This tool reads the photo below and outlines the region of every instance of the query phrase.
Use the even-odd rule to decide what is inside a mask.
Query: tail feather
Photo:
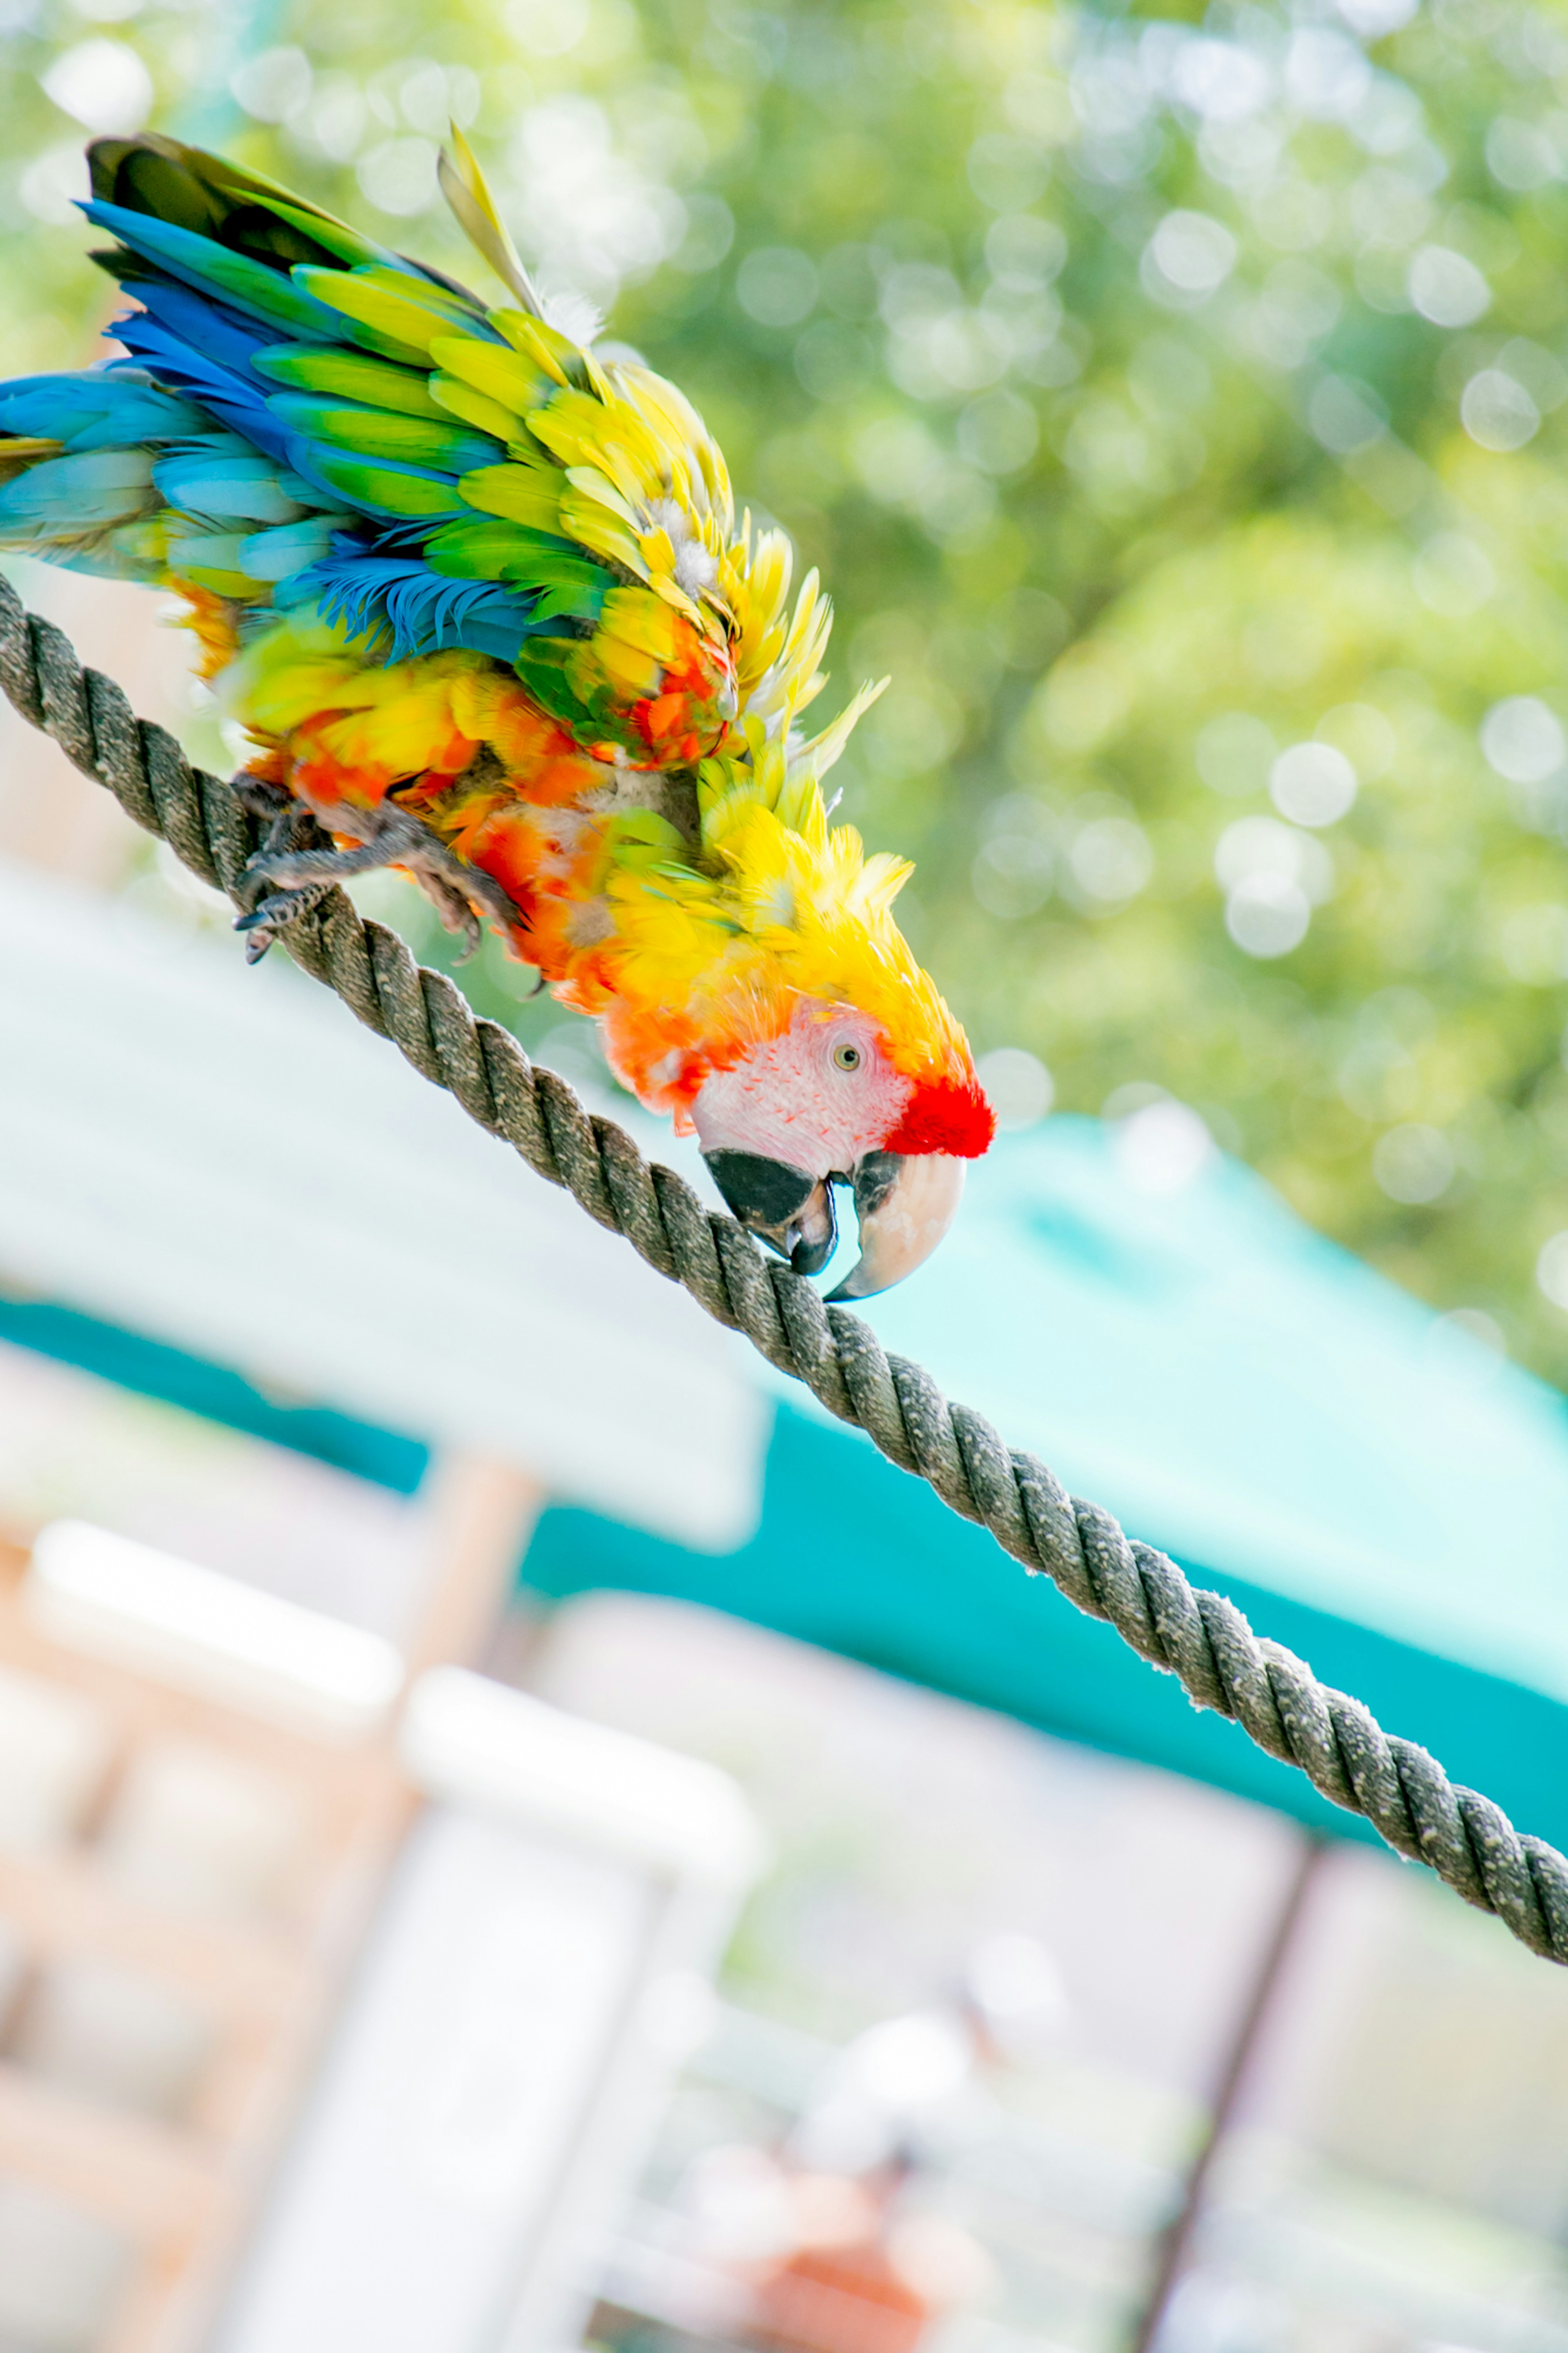
[[[63,443],[46,438],[12,436],[0,438],[0,484],[10,483],[38,461],[63,454]]]
[[[265,175],[249,172],[222,157],[153,132],[127,138],[100,138],[88,149],[93,198],[122,213],[140,215],[213,242],[285,275],[296,263],[342,264],[343,239],[353,243],[356,259],[395,259]]]
[[[174,440],[208,428],[200,408],[153,385],[140,375],[115,369],[75,375],[47,375],[0,384],[0,435],[45,438],[75,453],[150,440]]]
[[[80,206],[88,218],[117,237],[128,252],[199,293],[226,302],[245,318],[259,322],[279,335],[331,342],[341,332],[334,314],[302,290],[285,271],[226,246],[203,233],[94,198]],[[110,260],[112,275],[127,276],[119,255]]]
[[[284,274],[298,264],[331,267],[381,265],[430,282],[446,283],[441,275],[381,245],[263,174],[245,170],[226,159],[158,134],[145,132],[131,138],[101,138],[88,149],[94,199],[184,228]]]
[[[155,583],[163,576],[159,552],[143,532],[127,533],[157,515],[163,502],[153,481],[158,451],[208,428],[201,410],[127,371],[78,375],[42,375],[0,387],[0,545],[79,569]]]
[[[149,449],[101,449],[42,459],[0,490],[0,526],[11,522],[29,530],[64,525],[77,531],[128,521],[155,509],[160,501],[153,484],[154,458]]]

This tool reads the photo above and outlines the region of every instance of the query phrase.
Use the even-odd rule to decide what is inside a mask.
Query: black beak
[[[763,1155],[731,1150],[716,1150],[703,1155],[715,1183],[738,1222],[787,1260],[796,1273],[814,1275],[827,1263],[837,1244],[837,1225],[830,1185],[805,1171]]]

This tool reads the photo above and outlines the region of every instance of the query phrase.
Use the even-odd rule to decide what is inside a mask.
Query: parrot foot
[[[239,894],[249,903],[235,927],[246,935],[246,959],[251,965],[261,960],[287,924],[310,911],[326,894],[326,884],[269,895],[258,904],[256,893],[266,884],[265,863],[292,851],[301,851],[321,836],[311,812],[284,786],[243,771],[228,780],[236,798],[250,815],[269,821],[261,848],[247,863],[239,879]]]
[[[289,811],[281,812],[267,842],[247,863],[244,879],[252,886],[268,885],[278,893],[240,921],[240,929],[273,922],[267,909],[280,909],[306,888],[315,892],[309,903],[315,904],[328,887],[353,876],[397,865],[407,870],[429,897],[447,930],[464,934],[463,962],[476,952],[482,937],[479,913],[486,913],[504,930],[514,929],[520,912],[500,885],[490,876],[457,857],[416,815],[385,802],[377,810],[343,810],[343,818],[364,829],[363,838],[352,849],[290,848],[280,831],[289,823]]]
[[[286,786],[269,782],[242,770],[229,780],[230,788],[244,809],[255,816],[275,818],[298,805]]]
[[[246,960],[248,965],[258,963],[275,943],[281,930],[320,904],[328,895],[331,885],[326,881],[269,894],[249,912],[237,919],[234,928],[246,935]]]
[[[435,869],[416,867],[411,870],[439,916],[445,930],[454,934],[461,934],[464,943],[457,963],[466,965],[478,951],[482,938],[481,925],[467,895]]]

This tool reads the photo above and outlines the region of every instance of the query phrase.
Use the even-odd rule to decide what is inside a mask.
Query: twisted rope
[[[588,1111],[559,1076],[533,1066],[508,1031],[475,1015],[448,978],[417,965],[403,942],[334,889],[283,934],[289,955],[476,1120],[693,1297],[720,1324],[742,1332],[773,1366],[804,1383],[833,1415],[865,1430],[885,1457],[927,1482],[953,1513],[984,1526],[1030,1572],[1047,1576],[1078,1609],[1110,1624],[1151,1665],[1176,1675],[1194,1704],[1237,1721],[1265,1753],[1299,1768],[1331,1802],[1364,1817],[1397,1853],[1426,1864],[1468,1904],[1496,1915],[1532,1951],[1568,1966],[1568,1859],[1542,1841],[1518,1833],[1496,1804],[1450,1780],[1425,1748],[1385,1734],[1359,1702],[1318,1682],[1301,1660],[1258,1635],[1227,1599],[1194,1586],[1164,1554],[1130,1538],[1103,1508],[1070,1497],[1037,1457],[1008,1449],[982,1415],[945,1398],[922,1366],[885,1352],[872,1329],[778,1262],[767,1261],[731,1218],[709,1210],[678,1174],[647,1160],[623,1128]],[[83,665],[60,630],[26,610],[0,580],[0,686],[18,713],[55,739],[79,770],[108,788],[139,826],[166,839],[189,870],[243,905],[239,876],[258,840],[256,825],[227,784],[192,766],[168,732],[137,718],[114,682]]]

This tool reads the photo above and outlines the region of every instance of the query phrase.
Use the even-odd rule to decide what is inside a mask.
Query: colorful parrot
[[[249,871],[252,955],[342,877],[395,864],[475,943],[482,916],[563,1004],[598,1018],[609,1066],[641,1102],[695,1134],[721,1191],[742,1223],[809,1274],[835,1250],[834,1187],[853,1187],[862,1256],[835,1297],[868,1296],[918,1266],[952,1222],[966,1161],[987,1149],[994,1126],[961,1029],[901,937],[890,911],[910,867],[829,823],[821,782],[874,689],[813,738],[796,722],[818,690],[831,613],[810,575],[791,607],[788,541],[736,516],[723,459],[685,397],[634,358],[581,345],[552,322],[514,250],[466,142],[456,132],[441,177],[457,218],[509,292],[500,308],[223,159],[152,134],[93,143],[88,219],[115,240],[98,259],[136,304],[109,330],[126,354],[94,371],[0,383],[0,546],[179,592],[217,699],[256,750],[235,787],[273,824]],[[337,847],[298,846],[305,809]]]

